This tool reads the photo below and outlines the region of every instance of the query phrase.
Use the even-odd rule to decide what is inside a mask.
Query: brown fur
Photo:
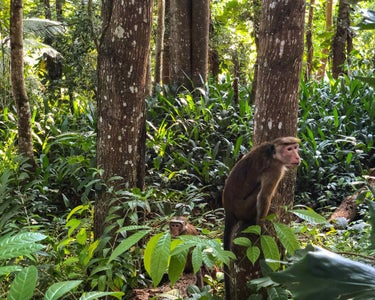
[[[280,181],[283,177],[287,169],[296,167],[300,164],[301,160],[298,154],[299,144],[299,140],[294,137],[282,137],[269,142],[264,143],[256,147],[238,161],[229,174],[224,187],[222,200],[225,212],[224,249],[231,250],[232,237],[234,229],[240,222],[249,225],[257,224],[262,225],[269,210],[272,198],[276,191]],[[230,297],[230,287],[227,269],[225,273],[226,299]]]

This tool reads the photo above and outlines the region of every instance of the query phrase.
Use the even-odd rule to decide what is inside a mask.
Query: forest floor
[[[193,274],[184,274],[175,284],[172,288],[169,282],[168,282],[156,288],[151,288],[137,289],[133,290],[133,296],[130,298],[133,300],[148,300],[153,297],[157,297],[159,299],[172,299],[176,297],[184,299],[188,296],[187,291],[188,287],[195,284],[196,280],[196,276]]]

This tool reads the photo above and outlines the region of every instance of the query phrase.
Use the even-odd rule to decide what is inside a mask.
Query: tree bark
[[[311,76],[313,61],[313,51],[314,53],[312,36],[313,30],[313,24],[314,10],[315,0],[310,0],[309,8],[308,19],[306,34],[306,38],[307,56],[306,67],[305,76],[305,80],[308,80]]]
[[[196,1],[192,0],[192,34],[191,57],[192,64],[191,68],[191,77],[194,87],[203,86],[207,79],[208,68],[209,48],[209,35],[210,13],[209,0],[204,0]]]
[[[208,47],[209,25],[210,14],[209,13],[209,0],[193,1],[195,0],[170,0],[171,32],[171,39],[173,42],[173,47],[170,48],[171,56],[171,64],[170,73],[171,83],[178,87],[183,86],[191,90],[193,87],[202,86],[202,81],[206,80],[208,69]]]
[[[158,7],[157,14],[158,12],[157,21],[157,32],[156,36],[155,57],[155,65],[154,80],[155,84],[160,84],[161,82],[161,75],[163,72],[162,68],[163,64],[163,57],[164,43],[165,25],[164,20],[165,22],[165,0],[158,0]]]
[[[11,78],[13,94],[16,103],[18,120],[18,146],[20,154],[24,156],[28,159],[28,162],[31,166],[31,170],[35,170],[36,166],[33,151],[33,146],[31,126],[31,115],[30,106],[25,84],[24,75],[23,43],[23,0],[12,0],[11,3],[10,32],[11,62]]]
[[[350,5],[349,0],[340,0],[339,3],[336,32],[333,40],[332,49],[332,74],[334,78],[338,78],[341,75],[346,74],[344,64],[346,60],[348,48],[351,48],[351,42],[347,43],[350,39]],[[347,48],[346,46],[350,46]]]
[[[129,0],[119,1],[104,0],[102,4],[102,36],[100,42],[98,56],[98,127],[97,150],[97,167],[103,169],[103,175],[105,182],[116,175],[123,178],[121,182],[116,181],[114,189],[137,187],[142,189],[144,185],[145,167],[145,99],[147,91],[147,65],[148,61],[152,19],[152,0],[138,1]],[[96,238],[100,236],[103,232],[108,211],[110,198],[105,194],[97,200],[95,210],[94,230]]]
[[[300,78],[302,67],[304,36],[305,0],[282,0],[278,1],[264,0],[262,4],[262,16],[259,35],[258,68],[257,90],[255,97],[254,130],[254,146],[281,136],[297,136],[297,124]],[[247,299],[252,292],[247,285],[248,281],[261,275],[259,265],[252,266],[246,256],[245,247],[233,247],[237,258],[230,270],[230,277],[235,279],[231,291],[230,299]],[[274,213],[279,221],[288,222],[286,215],[282,208],[291,206],[293,201],[295,173],[288,174],[279,186],[277,194],[272,201],[270,213]],[[253,238],[249,236],[254,242]]]

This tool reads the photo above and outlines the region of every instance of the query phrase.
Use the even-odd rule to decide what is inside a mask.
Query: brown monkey
[[[286,170],[297,166],[301,163],[301,159],[298,153],[299,147],[299,139],[292,137],[282,137],[269,142],[264,143],[256,147],[237,162],[229,174],[224,187],[222,200],[225,212],[224,249],[229,251],[231,248],[233,230],[239,222],[247,225],[262,224],[269,211],[271,201],[280,181],[284,175]],[[228,269],[226,267],[225,277],[226,299],[230,299],[230,289],[228,273]]]
[[[177,216],[170,220],[169,225],[170,232],[173,237],[176,237],[182,235],[198,235],[198,232],[194,226],[188,222],[186,217],[181,216]],[[189,252],[186,263],[184,271],[188,273],[192,273],[193,271],[191,252]],[[202,271],[203,270],[199,269],[196,275],[196,283],[199,288],[203,288],[203,278]]]
[[[187,218],[182,216],[178,216],[169,221],[169,226],[170,232],[173,237],[179,236],[182,235],[198,235],[198,233],[196,229],[192,224],[188,223]]]

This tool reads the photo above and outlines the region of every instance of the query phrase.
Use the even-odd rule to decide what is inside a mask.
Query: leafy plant
[[[144,254],[144,267],[152,279],[154,286],[157,286],[160,282],[164,274],[167,273],[172,284],[174,284],[180,277],[184,269],[189,251],[191,249],[192,262],[194,273],[196,273],[203,264],[209,267],[223,263],[228,264],[230,259],[235,257],[231,252],[223,250],[220,242],[215,239],[209,239],[197,236],[186,235],[182,235],[177,238],[172,240],[169,232],[154,235],[148,242]]]
[[[294,298],[306,300],[320,298],[324,290],[324,299],[370,299],[375,297],[375,268],[365,264],[347,259],[341,256],[320,248],[309,246],[298,254],[297,261],[284,271],[270,274],[271,279],[276,282],[286,286],[292,291]]]

